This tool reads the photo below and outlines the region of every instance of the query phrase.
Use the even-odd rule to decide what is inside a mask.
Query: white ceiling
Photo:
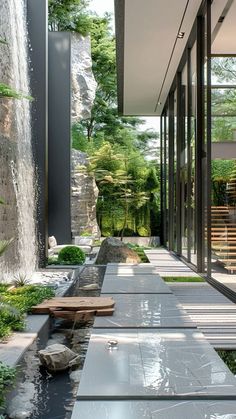
[[[224,20],[220,26],[219,31],[212,45],[212,54],[236,54],[236,1],[234,0]],[[218,0],[221,4],[222,2],[227,3],[225,0]]]
[[[183,52],[193,24],[202,0],[125,0],[124,45],[124,94],[123,111],[124,115],[128,115],[157,116],[161,114],[165,102],[177,68]],[[215,25],[228,0],[214,0],[213,4],[214,8],[212,19],[215,27]],[[185,32],[184,39],[176,39],[179,30]],[[223,24],[227,28],[227,22],[225,17]],[[234,20],[236,21],[236,9]],[[232,44],[236,42],[234,37]],[[216,48],[220,48],[219,43]],[[227,30],[224,31],[226,36]]]

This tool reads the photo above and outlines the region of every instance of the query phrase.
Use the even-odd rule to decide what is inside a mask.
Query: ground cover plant
[[[164,281],[169,282],[204,282],[204,279],[202,277],[198,276],[181,277],[167,276],[168,277],[163,277]]]
[[[10,285],[0,284],[0,339],[3,339],[7,337],[14,331],[19,331],[24,330],[25,324],[25,314],[31,310],[31,307],[42,302],[43,300],[51,298],[54,296],[54,291],[49,287],[29,285],[23,286],[18,288],[12,287],[8,287]]]
[[[16,371],[15,369],[3,364],[4,363],[0,362],[0,411],[1,413],[1,410],[4,406],[4,399],[5,393],[10,386],[11,386],[14,381],[16,373]],[[4,417],[0,414],[0,419]]]
[[[134,251],[140,258],[142,263],[149,263],[149,261],[144,251],[145,250],[149,248],[147,247],[141,246],[137,244],[127,243],[128,247]]]

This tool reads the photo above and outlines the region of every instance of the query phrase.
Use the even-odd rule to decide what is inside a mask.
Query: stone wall
[[[88,166],[87,154],[76,150],[72,150],[72,164],[71,183],[72,187],[71,194],[71,222],[72,236],[74,237],[79,235],[85,231],[90,233],[96,236],[100,236],[100,233],[96,218],[96,205],[98,194],[98,190],[93,176],[89,176],[82,168]],[[90,117],[93,104],[95,97],[97,84],[92,71],[91,46],[89,36],[84,37],[78,34],[72,34],[72,119],[72,123],[78,122],[83,119],[86,119]]]
[[[4,201],[4,205],[0,205],[0,240],[4,240],[14,238],[14,241],[1,259],[1,272],[11,271],[15,271],[17,267],[19,255],[17,242],[18,240],[18,225],[17,208],[16,197],[12,175],[12,162],[15,162],[17,154],[16,147],[16,143],[0,134],[0,196]]]
[[[72,122],[77,122],[83,119],[90,118],[92,108],[95,97],[97,84],[92,71],[91,47],[90,36],[83,36],[77,33],[73,33],[71,36],[71,61],[72,81],[71,79],[72,87]]]
[[[87,154],[76,150],[72,150],[72,178],[71,180],[72,184],[71,201],[72,223],[72,236],[74,237],[79,235],[85,231],[89,232],[97,237],[100,236],[100,233],[96,218],[96,205],[98,194],[98,190],[94,178],[86,173],[86,167],[88,164]]]

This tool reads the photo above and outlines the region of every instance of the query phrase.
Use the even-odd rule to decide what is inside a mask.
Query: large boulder
[[[103,242],[100,248],[96,262],[97,264],[118,263],[140,263],[140,259],[138,255],[124,243],[118,239],[114,238],[106,238]]]

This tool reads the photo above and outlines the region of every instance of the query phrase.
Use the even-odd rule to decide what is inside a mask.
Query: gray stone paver
[[[236,401],[188,401],[184,400],[178,401],[153,401],[147,401],[80,401],[76,402],[74,409],[73,414],[71,419],[154,419],[204,419],[208,418],[221,419],[236,419]]]
[[[102,292],[116,293],[113,298],[117,298],[117,313],[111,318],[96,319],[88,350],[72,419],[114,419],[153,419],[203,419],[210,417],[217,419],[224,417],[236,418],[236,379],[208,342],[200,331],[182,324],[181,328],[168,328],[165,319],[166,315],[163,301],[173,298],[173,313],[180,305],[169,292],[176,291],[175,287],[171,289],[163,281],[166,293],[161,293],[159,273],[169,264],[167,275],[190,276],[191,270],[170,260],[168,252],[160,249],[159,256],[163,255],[163,262],[158,266],[147,264],[137,265],[111,264],[107,266]],[[159,311],[163,327],[142,328],[142,315],[147,323],[155,325],[153,305],[155,300],[163,305],[163,311]],[[191,287],[199,293],[196,298],[204,302],[209,298],[215,297],[220,305],[220,301],[214,291],[199,283]],[[188,295],[183,287],[178,294],[183,300]],[[139,327],[124,329],[124,324],[135,324]],[[117,323],[115,328],[111,327],[113,321]],[[228,401],[231,396],[235,401]],[[107,328],[99,328],[106,324]]]

